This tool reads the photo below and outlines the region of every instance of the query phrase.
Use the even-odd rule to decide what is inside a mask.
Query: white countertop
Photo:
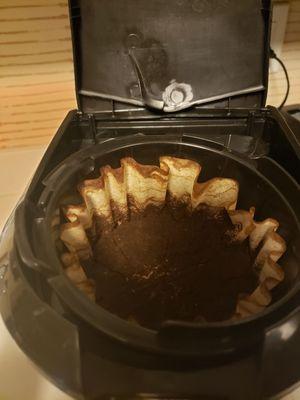
[[[1,318],[0,319],[0,400],[71,400],[71,397],[65,394],[58,389],[45,378],[18,347],[7,331]],[[0,150],[0,185],[1,189],[0,198],[0,229],[2,227],[7,218],[26,186],[44,152],[44,147],[8,150]],[[284,400],[300,400],[300,388],[284,398]]]
[[[48,381],[38,370],[36,366],[30,361],[13,340],[6,328],[0,316],[0,400],[71,400],[71,397],[65,394]],[[7,218],[21,195],[34,171],[44,152],[44,147],[15,150],[6,150],[0,151],[0,185],[1,189],[0,198],[0,228],[1,230]]]

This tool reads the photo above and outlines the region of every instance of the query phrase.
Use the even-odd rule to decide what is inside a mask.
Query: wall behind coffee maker
[[[24,146],[35,146],[48,143],[68,111],[76,107],[73,72],[72,53],[67,0],[0,0],[0,148]],[[282,56],[290,74],[291,88],[288,104],[300,103],[300,0],[291,0]],[[286,86],[284,75],[281,70],[270,75],[268,104],[279,105],[284,95]]]

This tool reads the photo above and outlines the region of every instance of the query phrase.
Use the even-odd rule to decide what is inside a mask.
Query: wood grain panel
[[[291,104],[300,103],[300,0],[291,0],[290,3],[288,19],[285,36],[285,42],[283,48],[281,57],[287,68],[289,75],[291,88],[290,89],[290,93],[286,104]],[[286,80],[283,72],[280,68],[278,72],[270,74],[269,81],[269,89],[268,93],[267,104],[271,104],[277,106],[280,104],[285,95],[286,87]]]
[[[0,0],[0,148],[23,146],[31,146],[48,143],[68,111],[76,107],[70,30],[68,16],[67,0]],[[284,47],[282,57],[289,71],[291,83],[291,90],[288,103],[300,103],[300,0],[291,0]],[[283,72],[270,74],[268,104],[278,105],[284,96],[286,84]]]
[[[0,148],[20,146],[30,146],[48,143],[51,139],[67,112],[71,109],[76,108],[72,54],[70,30],[68,16],[68,6],[66,0],[0,0],[0,89],[1,93],[0,102]]]

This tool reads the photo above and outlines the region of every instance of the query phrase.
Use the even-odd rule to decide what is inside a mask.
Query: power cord
[[[283,62],[276,54],[273,49],[270,48],[270,58],[272,58],[276,60],[281,66],[284,72],[286,78],[287,86],[286,93],[284,98],[282,102],[278,108],[281,109],[284,105],[285,104],[289,94],[290,88],[290,83],[288,73],[286,68]]]

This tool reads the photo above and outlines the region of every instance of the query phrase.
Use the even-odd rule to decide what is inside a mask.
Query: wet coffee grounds
[[[253,258],[249,251],[248,240],[241,243],[235,243],[231,240],[234,227],[225,209],[210,208],[203,206],[191,214],[183,208],[173,208],[166,206],[162,209],[150,208],[141,214],[131,215],[130,220],[103,234],[94,246],[95,261],[96,300],[102,307],[123,318],[135,321],[143,326],[156,329],[164,320],[205,321],[221,321],[230,318],[234,311],[239,293],[251,293],[257,284],[257,277],[253,269]]]

